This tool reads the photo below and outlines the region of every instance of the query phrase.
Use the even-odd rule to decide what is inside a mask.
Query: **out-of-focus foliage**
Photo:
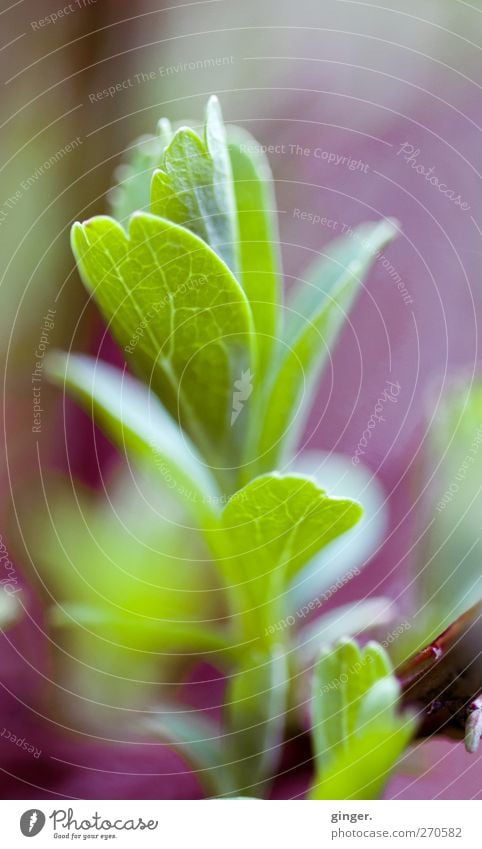
[[[476,603],[482,597],[482,543],[480,537],[480,518],[482,514],[482,495],[480,485],[482,477],[482,386],[478,380],[471,381],[465,376],[454,379],[439,401],[432,404],[427,416],[429,423],[426,451],[423,456],[423,463],[418,463],[414,491],[420,502],[419,536],[413,559],[414,586],[413,591],[414,626],[395,647],[397,660],[405,658],[417,648],[421,648],[435,638],[457,618]]]
[[[415,733],[416,723],[409,715],[399,715],[398,708],[400,689],[389,660],[381,646],[376,643],[369,643],[362,650],[354,640],[344,640],[333,649],[322,654],[317,664],[313,686],[313,736],[315,752],[316,777],[310,796],[315,799],[373,799],[379,797],[398,759]]]
[[[339,336],[346,313],[380,249],[393,238],[397,230],[391,221],[362,228],[327,252],[307,281],[300,283],[284,315],[280,301],[261,311],[264,271],[270,297],[280,297],[276,246],[269,246],[271,209],[259,207],[261,245],[246,222],[250,203],[272,204],[269,171],[254,147],[228,145],[216,99],[209,100],[203,141],[194,131],[181,127],[172,136],[163,122],[165,149],[153,176],[132,165],[127,184],[113,199],[125,208],[141,195],[140,181],[151,182],[151,212],[134,211],[127,223],[103,215],[73,227],[72,244],[83,280],[149,391],[117,370],[83,357],[56,354],[48,359],[49,373],[56,383],[72,392],[128,457],[143,461],[159,481],[159,488],[197,521],[194,537],[208,547],[217,584],[222,589],[229,624],[185,623],[175,597],[134,595],[128,605],[126,592],[107,611],[103,603],[87,602],[73,583],[65,611],[54,608],[49,619],[85,642],[85,631],[93,627],[96,639],[125,639],[127,651],[152,651],[152,641],[211,659],[218,649],[232,663],[227,693],[226,727],[237,789],[250,785],[253,794],[265,793],[277,763],[296,678],[288,662],[294,631],[286,625],[291,585],[321,550],[358,524],[363,510],[355,501],[330,495],[309,476],[276,472],[255,476],[275,461],[297,414],[297,403],[306,390],[304,373],[318,371]],[[84,522],[96,545],[116,534],[108,518],[96,512]],[[343,621],[361,631],[380,615],[371,602]],[[118,565],[121,556],[133,557],[133,550],[121,533],[109,559]],[[291,315],[283,338],[270,346],[266,340],[266,326],[280,327],[285,315]],[[102,569],[106,582],[96,593],[108,599],[113,570]],[[50,550],[48,563],[53,572],[60,568],[60,553]],[[84,541],[73,544],[82,562],[90,548]],[[173,621],[155,620],[168,604]],[[245,183],[246,173],[255,190],[254,201],[249,198]],[[120,656],[119,672],[128,671],[128,658]],[[68,513],[68,541],[76,540]],[[182,517],[172,539],[184,535]],[[258,361],[264,370],[253,387]],[[303,651],[295,654],[302,672]],[[254,275],[260,256],[265,265]],[[207,747],[206,771],[213,752]],[[293,349],[294,357],[286,359],[285,349]],[[187,753],[194,741],[182,741]],[[139,561],[150,570],[153,560]],[[143,141],[139,162],[145,163]],[[193,550],[191,569],[199,558]],[[192,759],[200,758],[197,744]]]
[[[0,587],[0,628],[5,629],[15,622],[20,611],[19,607],[14,595],[12,595],[3,588],[5,587]]]

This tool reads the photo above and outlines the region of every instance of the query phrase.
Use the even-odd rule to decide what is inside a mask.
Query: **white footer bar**
[[[307,847],[388,847],[448,847],[476,847],[480,842],[481,801],[452,801],[313,802],[295,801],[264,802],[255,800],[171,801],[68,801],[0,801],[2,847],[49,847],[67,845],[130,847],[137,849],[150,846],[186,849],[277,849]]]

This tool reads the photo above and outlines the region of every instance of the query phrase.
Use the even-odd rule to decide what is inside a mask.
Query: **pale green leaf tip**
[[[402,226],[400,220],[395,217],[389,216],[391,217],[386,218],[386,222],[393,228],[400,230]]]
[[[210,139],[214,138],[226,140],[226,129],[224,123],[221,106],[219,101],[216,95],[212,95],[209,99],[207,104],[205,116],[205,140],[209,151],[210,149]]]
[[[386,675],[391,675],[393,671],[393,667],[389,655],[383,646],[379,643],[372,640],[367,643],[364,648],[364,654],[368,656],[369,655],[376,656],[386,670]]]
[[[394,718],[394,712],[397,706],[400,694],[400,686],[397,680],[394,676],[386,676],[375,681],[371,686],[364,698],[360,710],[360,715],[359,719],[361,726],[375,722],[380,722],[384,719],[391,723]]]
[[[391,241],[395,239],[402,231],[402,226],[400,221],[394,217],[389,217],[380,221],[380,227],[384,228],[387,234],[386,237],[387,241]]]
[[[68,355],[59,350],[52,350],[46,354],[44,362],[45,373],[50,381],[58,385],[63,385],[67,375]]]
[[[6,588],[0,587],[0,629],[5,629],[13,625],[18,619],[22,611],[22,608],[15,596],[10,594]]]
[[[338,649],[345,650],[348,646],[351,650],[353,647],[356,651],[360,650],[359,646],[356,640],[352,637],[346,636],[347,637],[342,637],[338,640],[334,649]]]
[[[152,216],[152,214],[141,210],[135,210],[131,215],[129,221],[130,225],[133,222],[145,220],[147,218],[155,218],[157,221],[157,216]]]
[[[172,137],[170,142],[166,148],[164,152],[164,157],[168,154],[171,148],[175,146],[176,142],[184,137],[189,137],[195,140],[196,144],[203,145],[202,140],[197,132],[191,127],[187,125],[184,125],[177,128]]]
[[[159,179],[162,177],[164,179],[169,179],[168,176],[165,171],[161,168],[155,168],[152,175],[151,184],[153,184],[155,180]]]
[[[70,241],[72,250],[76,258],[81,248],[82,240],[85,240],[84,228],[82,223],[78,221],[75,221],[71,228],[70,235]]]
[[[213,114],[222,119],[222,112],[220,102],[217,96],[214,94],[209,97],[206,108],[206,117],[209,117],[210,114]]]
[[[140,210],[136,210],[131,215],[128,222],[128,235],[134,242],[138,236],[139,229],[143,224],[149,224],[150,221],[155,221],[160,226],[164,223],[166,223],[166,219],[161,218],[150,213]],[[176,225],[172,224],[173,229]]]
[[[168,118],[162,117],[157,124],[157,132],[161,142],[167,146],[172,138],[173,132],[171,123]]]
[[[351,637],[343,637],[336,643],[336,653],[339,661],[344,664],[348,663],[353,664],[361,660],[362,655],[359,644]]]
[[[71,234],[74,235],[80,232],[83,232],[83,224],[79,221],[75,221],[71,228]]]

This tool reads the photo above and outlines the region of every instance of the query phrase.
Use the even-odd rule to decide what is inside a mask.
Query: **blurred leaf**
[[[260,457],[261,469],[274,468],[296,442],[304,424],[307,404],[311,397],[314,383],[334,346],[346,321],[346,316],[365,276],[382,248],[394,238],[397,232],[396,226],[390,219],[374,224],[362,225],[351,234],[330,245],[324,255],[304,274],[304,280],[294,292],[288,302],[286,312],[288,317],[283,338],[280,342],[278,360],[262,402],[260,416],[253,424],[250,443],[251,459]]]
[[[216,511],[212,505],[217,503],[219,496],[215,482],[194,447],[167,413],[157,399],[144,385],[112,366],[82,355],[67,355],[56,353],[48,356],[47,365],[49,376],[61,387],[66,386],[92,416],[96,418],[122,452],[129,452],[137,461],[147,462],[171,493],[201,521],[209,521]]]
[[[230,680],[226,700],[226,718],[228,731],[232,737],[234,750],[237,754],[237,763],[232,765],[238,778],[238,787],[245,791],[249,789],[255,795],[262,795],[266,790],[264,782],[273,775],[280,757],[284,731],[289,681],[287,659],[282,649],[275,646],[270,654],[248,653]]]
[[[72,237],[73,248],[84,282],[95,298],[118,340],[128,354],[138,372],[160,397],[171,413],[210,458],[221,455],[236,434],[229,424],[234,380],[250,363],[251,313],[242,289],[224,264],[206,244],[183,228],[150,215],[139,213],[130,220],[130,239],[115,220],[102,216],[74,226]]]
[[[328,244],[304,273],[301,282],[293,289],[287,304],[287,317],[284,337],[287,344],[293,344],[300,334],[307,332],[307,323],[316,322],[321,310],[327,310],[330,300],[342,298],[350,303],[352,296],[358,289],[380,251],[390,243],[399,234],[398,223],[393,219],[385,219],[375,223],[366,223],[357,227],[350,233],[339,238]],[[338,317],[338,322],[342,324],[345,319],[345,315]]]
[[[199,651],[216,652],[216,660],[227,660],[231,655],[222,647],[226,637],[218,623],[225,617],[224,597],[213,564],[199,534],[179,522],[182,517],[153,479],[133,478],[131,469],[129,476],[123,475],[109,482],[108,496],[90,497],[79,489],[73,491],[66,483],[46,485],[43,500],[32,495],[31,509],[25,495],[22,513],[30,518],[22,526],[23,542],[33,561],[33,573],[47,609],[59,681],[66,692],[79,693],[88,702],[82,702],[82,722],[91,713],[94,722],[99,716],[100,705],[109,704],[119,711],[143,705],[162,689],[171,694],[173,685],[179,685]],[[194,642],[194,632],[203,631],[202,644]]]
[[[290,464],[289,470],[311,477],[332,496],[349,498],[363,504],[363,514],[360,521],[340,538],[333,541],[314,557],[304,570],[297,575],[290,588],[289,609],[294,610],[336,589],[336,582],[348,581],[364,568],[383,542],[388,523],[388,512],[387,501],[381,485],[374,474],[362,464],[354,465],[349,458],[332,452],[305,451]]]
[[[236,127],[228,127],[229,149],[233,175],[238,218],[240,249],[240,269],[239,278],[250,302],[256,331],[258,335],[259,360],[258,365],[258,378],[263,375],[268,366],[270,353],[279,333],[278,323],[281,277],[281,259],[279,254],[276,203],[269,164],[258,143],[247,133]]]
[[[376,643],[370,643],[362,650],[354,640],[344,639],[332,650],[321,654],[315,671],[313,697],[313,735],[317,776],[311,792],[311,799],[377,799],[396,762],[414,734],[415,724],[413,718],[398,714],[399,685],[393,673],[390,661],[382,647]]]
[[[185,623],[202,623],[209,619],[215,600],[211,595],[215,585],[213,567],[197,533],[176,521],[176,514],[168,504],[164,506],[162,496],[145,487],[141,490],[139,481],[123,475],[112,486],[107,498],[94,498],[79,490],[73,491],[64,483],[51,486],[25,526],[25,542],[35,555],[35,562],[45,590],[53,601],[90,608],[101,608],[105,617],[113,621],[125,615],[143,618],[147,626],[158,621]],[[140,643],[149,632],[136,628],[131,635],[135,644]]]
[[[14,595],[12,595],[6,591],[4,587],[0,585],[0,629],[6,629],[12,625],[18,618],[21,612],[21,608]]]
[[[335,758],[321,774],[311,790],[310,798],[316,800],[368,800],[379,799],[388,780],[396,764],[410,743],[413,736],[413,729],[409,721],[396,718],[388,727],[370,728],[351,742],[349,750],[340,750]]]
[[[379,647],[381,659],[381,675],[377,674],[379,665],[376,661],[378,656],[370,645],[362,650],[354,640],[344,638],[335,648],[322,652],[316,668],[314,682],[313,719],[313,730],[316,756],[321,763],[331,758],[337,748],[346,748],[349,744],[349,738],[356,731],[361,698],[368,692],[374,681],[391,674],[391,666],[388,656],[384,656],[383,649]]]
[[[401,660],[431,641],[482,597],[482,541],[480,532],[482,509],[482,382],[471,383],[471,377],[455,379],[436,406],[433,397],[429,406],[431,420],[423,466],[419,471],[418,493],[421,497],[420,522],[420,540],[416,548],[415,571],[414,627],[397,646],[397,660]]]
[[[186,652],[192,655],[199,654],[204,660],[207,655],[218,654],[217,660],[226,660],[231,656],[236,654],[228,634],[224,634],[214,626],[210,627],[203,623],[178,622],[174,620],[135,615],[113,609],[68,603],[61,606],[52,607],[48,616],[48,623],[57,628],[75,628],[82,627],[108,639],[115,633],[117,648],[132,648],[132,634],[136,633],[140,643],[148,643],[161,649],[168,646],[170,652]],[[124,645],[119,644],[122,639],[126,641]]]
[[[186,227],[206,242],[221,258],[233,272],[237,272],[237,252],[238,240],[236,210],[230,161],[227,147],[225,130],[218,100],[213,95],[207,105],[205,132],[203,141],[191,128],[184,127],[177,130],[163,153],[160,170],[156,171],[152,179],[151,212]]]
[[[234,495],[227,504],[222,517],[225,538],[215,537],[221,559],[220,564],[231,588],[236,587],[244,597],[244,614],[246,627],[253,637],[260,638],[260,624],[271,625],[283,616],[283,595],[290,580],[319,549],[354,525],[361,518],[362,510],[358,504],[348,500],[330,498],[311,481],[299,476],[282,476],[275,473],[257,478]]]
[[[144,725],[146,731],[164,740],[175,749],[189,764],[205,788],[208,795],[223,797],[235,795],[238,789],[231,768],[229,752],[223,732],[217,731],[216,726],[195,711],[169,711],[167,708],[155,718],[148,720]]]

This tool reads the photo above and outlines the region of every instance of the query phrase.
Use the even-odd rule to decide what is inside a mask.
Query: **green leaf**
[[[352,527],[362,515],[362,508],[354,502],[330,497],[312,481],[300,476],[283,476],[273,473],[256,479],[235,494],[228,503],[222,515],[223,536],[217,535],[213,537],[222,569],[231,588],[235,588],[244,597],[243,608],[240,613],[247,631],[253,637],[273,642],[267,633],[259,633],[267,626],[274,625],[284,614],[284,595],[288,583],[313,555],[330,541]]]
[[[96,299],[114,334],[138,372],[157,394],[215,466],[237,439],[238,429],[230,426],[234,381],[249,367],[252,323],[249,306],[241,287],[218,256],[202,241],[185,229],[151,215],[138,213],[131,218],[128,236],[114,219],[102,216],[74,226],[72,236],[73,248],[84,283]]]
[[[46,479],[42,498],[28,492],[22,497],[22,543],[34,558],[32,576],[49,612],[49,625],[54,628],[53,647],[60,685],[88,700],[81,712],[96,722],[99,704],[115,706],[116,711],[143,707],[164,689],[170,694],[202,652],[224,666],[233,655],[222,647],[221,638],[226,639],[230,629],[222,627],[225,611],[219,579],[198,531],[183,524],[183,515],[156,480],[139,474],[132,468],[103,482],[108,492],[94,497],[69,480],[69,485]],[[196,632],[205,632],[200,643],[195,640]]]
[[[373,664],[377,673],[379,669],[378,656],[369,646],[362,650],[354,640],[344,639],[333,649],[322,652],[315,671],[314,684],[313,717],[313,731],[316,757],[321,764],[330,759],[338,748],[346,748],[349,744],[349,738],[356,729],[361,697],[365,696],[374,680],[389,674],[391,669],[390,662],[386,658],[382,676],[374,676]]]
[[[255,795],[263,795],[266,791],[266,780],[273,775],[280,757],[283,737],[289,680],[286,654],[276,645],[270,654],[265,654],[258,652],[248,653],[229,682],[226,703],[226,718],[228,731],[232,736],[233,749],[237,752],[237,763],[233,765],[238,779],[238,786],[241,791],[249,790]]]
[[[340,751],[337,756],[318,777],[314,784],[310,794],[311,800],[370,800],[379,799],[394,768],[413,738],[413,726],[410,720],[394,719],[390,726],[377,728],[372,727],[351,742],[349,750]]]
[[[132,635],[135,634],[140,645],[150,645],[159,652],[168,647],[170,653],[188,653],[194,657],[198,654],[203,659],[207,658],[217,662],[232,659],[236,652],[229,637],[214,627],[209,628],[203,623],[177,622],[172,620],[131,614],[114,609],[75,603],[68,603],[50,608],[47,619],[48,624],[56,628],[82,628],[96,634],[108,643],[115,641],[116,649],[132,649]]]
[[[258,380],[262,377],[268,366],[273,345],[279,336],[278,317],[280,299],[281,263],[278,246],[279,240],[277,225],[276,203],[269,164],[256,141],[247,133],[236,127],[228,127],[229,151],[233,175],[239,227],[240,253],[239,277],[251,305],[259,347]]]
[[[153,469],[155,473],[174,496],[195,515],[200,522],[212,522],[215,514],[215,506],[219,501],[219,492],[214,480],[194,447],[167,413],[157,399],[144,385],[116,368],[86,356],[54,353],[45,360],[49,377],[61,387],[66,386],[105,431],[120,450]]]
[[[354,465],[349,458],[340,454],[309,450],[303,453],[290,464],[288,471],[311,476],[333,496],[346,497],[362,503],[364,512],[360,522],[340,538],[335,540],[327,546],[297,575],[289,589],[288,607],[291,612],[327,595],[331,597],[339,587],[358,575],[376,553],[383,541],[388,524],[387,500],[381,485],[372,471],[361,463]]]
[[[196,712],[192,711],[171,710],[167,707],[154,718],[148,720],[143,724],[146,731],[164,740],[178,752],[189,764],[205,788],[208,795],[217,797],[237,795],[238,790],[233,772],[224,732],[217,731],[216,726]]]
[[[204,140],[188,127],[179,128],[164,151],[160,169],[153,175],[151,193],[151,210],[154,214],[168,219],[186,227],[206,242],[224,261],[233,272],[237,271],[237,251],[238,241],[237,220],[231,167],[220,107],[217,98],[212,96],[207,107]]]
[[[399,685],[394,675],[388,655],[378,643],[370,643],[362,650],[354,640],[344,639],[332,651],[322,652],[315,671],[313,690],[313,734],[316,770],[316,777],[311,793],[311,799],[364,799],[377,798],[397,760],[414,735],[415,723],[411,716],[398,714]]]
[[[261,406],[261,410],[253,424],[249,442],[250,457],[262,470],[275,467],[296,442],[305,423],[306,413],[314,384],[329,356],[346,321],[346,315],[359,291],[363,279],[382,248],[393,239],[397,232],[396,224],[388,219],[377,224],[363,225],[351,234],[329,246],[326,252],[304,275],[304,280],[296,289],[287,304],[287,326],[279,347],[278,361]]]

